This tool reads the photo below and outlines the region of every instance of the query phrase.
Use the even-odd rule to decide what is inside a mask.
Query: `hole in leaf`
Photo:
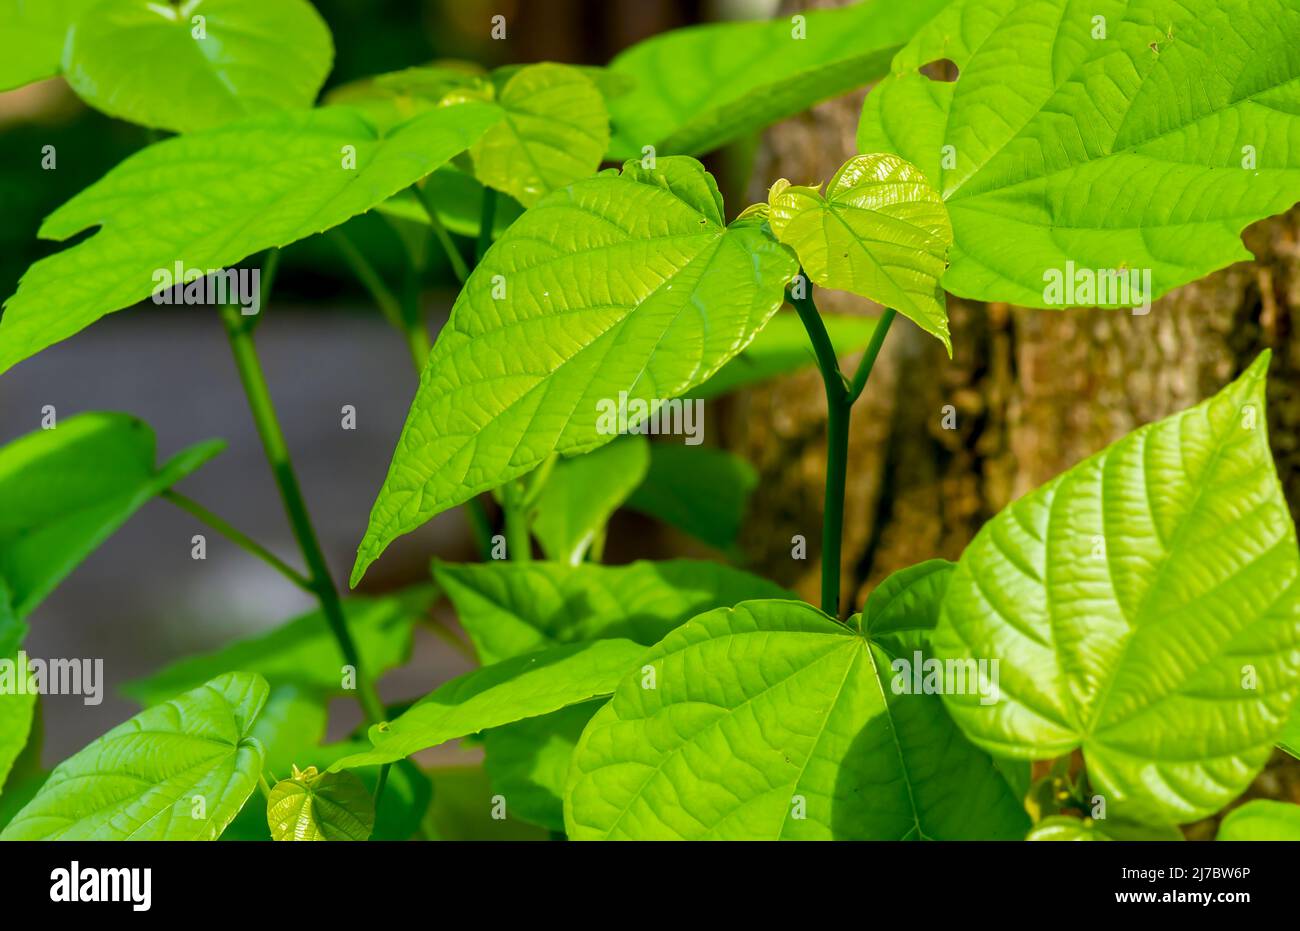
[[[955,82],[959,75],[958,65],[950,59],[943,58],[931,61],[923,65],[918,69],[920,73],[933,80],[946,83]]]

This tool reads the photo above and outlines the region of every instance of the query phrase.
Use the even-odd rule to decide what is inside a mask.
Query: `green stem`
[[[884,311],[877,323],[871,339],[855,373],[850,390],[850,403],[854,402],[862,394],[891,325],[897,315],[895,309],[889,308]]]
[[[315,594],[315,590],[310,580],[258,543],[220,517],[197,502],[178,492],[169,489],[162,492],[160,496],[198,519],[246,551],[262,560],[282,574],[292,582],[309,593]]]
[[[527,518],[528,505],[525,492],[520,483],[512,479],[501,488],[501,497],[504,516],[507,553],[510,560],[517,562],[527,562],[531,560],[531,542]]]
[[[413,185],[412,189],[427,215],[436,238],[445,252],[453,271],[459,282],[463,285],[469,276],[469,270],[462,255],[439,218],[435,207],[420,185]]]
[[[271,790],[270,786],[263,772],[259,772],[258,777],[258,783],[259,789],[265,800],[269,802]]]
[[[381,766],[378,777],[373,799],[375,809],[377,814],[382,796],[386,785],[391,767],[391,763],[386,763]]]
[[[404,334],[417,374],[421,373],[431,344],[419,311],[418,277],[413,287],[409,281],[404,301],[399,299],[387,285],[374,267],[350,238],[337,227],[328,234],[359,281],[368,292],[389,324]]]
[[[307,567],[311,585],[346,663],[355,670],[359,703],[371,723],[383,721],[383,709],[362,665],[359,653],[349,631],[338,594],[311,521],[270,395],[251,335],[237,306],[226,305],[221,308],[221,315],[248,403],[292,528]]]
[[[869,344],[850,384],[840,370],[834,347],[811,295],[796,299],[791,292],[789,298],[809,334],[824,384],[828,407],[827,460],[822,533],[821,610],[834,617],[840,617],[840,570],[849,431],[853,404],[863,391],[897,312],[887,308],[877,323]]]
[[[476,242],[475,255],[475,265],[480,262],[492,243],[497,199],[495,190],[485,186],[482,201],[479,230]]]

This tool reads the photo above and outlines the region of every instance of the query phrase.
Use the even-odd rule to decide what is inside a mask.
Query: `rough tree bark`
[[[956,558],[980,526],[1003,506],[1133,429],[1193,405],[1223,387],[1266,347],[1274,351],[1268,386],[1270,437],[1293,515],[1300,504],[1300,265],[1300,210],[1251,226],[1244,238],[1258,261],[1234,265],[1156,301],[1148,315],[1099,310],[1048,311],[948,299],[955,358],[949,361],[939,343],[903,318],[896,321],[852,419],[840,598],[856,610],[874,585],[895,570],[932,557]],[[757,568],[816,601],[826,416],[818,374],[810,371],[739,395],[726,413],[726,442],[758,466],[762,478],[745,538],[748,557]],[[862,94],[832,101],[768,131],[755,163],[750,199],[762,200],[771,181],[784,176],[796,183],[821,183],[853,153]],[[1299,768],[1276,760],[1253,791],[1300,800]],[[849,296],[824,294],[817,298],[824,312],[875,313],[877,309]],[[808,539],[808,560],[791,559],[791,537],[797,533]],[[845,0],[786,3],[786,9],[843,5]],[[956,411],[956,429],[942,428],[946,404]]]

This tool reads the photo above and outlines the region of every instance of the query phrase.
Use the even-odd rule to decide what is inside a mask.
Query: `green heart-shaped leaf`
[[[274,841],[363,841],[369,839],[375,824],[375,808],[371,795],[359,778],[353,773],[319,773],[314,766],[302,770],[294,769],[291,778],[278,782],[272,789],[267,800],[266,818]]]
[[[1241,378],[1198,407],[1143,427],[1003,510],[981,530],[962,556],[946,597],[934,649],[945,660],[997,659],[1001,667],[1002,701],[988,707],[959,694],[944,697],[966,735],[991,751],[1023,759],[1051,759],[1081,747],[1091,786],[1109,800],[1110,811],[1135,820],[1187,822],[1213,813],[1243,791],[1268,757],[1300,688],[1300,559],[1292,520],[1274,468],[1265,425],[1266,352]]]
[[[545,714],[610,693],[623,675],[633,668],[646,648],[627,640],[608,639],[588,643],[568,644],[516,657],[474,671],[448,682],[419,701],[394,721],[372,726],[369,735],[374,749],[336,760],[329,771],[394,762],[418,751],[486,729]]]
[[[897,310],[940,339],[952,355],[943,289],[939,287],[953,235],[943,200],[916,167],[892,154],[859,155],[846,162],[830,180],[824,197],[817,188],[794,186],[781,179],[769,193],[769,223],[780,240],[795,250],[806,273],[818,286],[851,292]]]
[[[570,838],[683,839],[900,839],[1019,838],[1028,826],[1028,817],[990,758],[964,740],[936,695],[899,692],[896,662],[911,663],[926,646],[952,566],[936,560],[893,575],[870,597],[865,614],[845,627],[803,602],[756,601],[704,614],[672,632],[641,661],[643,668],[623,679],[610,702],[591,720],[574,754],[565,801],[566,822]]]
[[[1085,6],[1066,0],[958,0],[921,30],[893,62],[893,74],[867,95],[857,139],[860,152],[892,151],[915,163],[942,193],[951,217],[955,241],[943,287],[959,297],[1034,306],[1136,306],[1236,261],[1252,259],[1239,237],[1246,224],[1289,209],[1300,197],[1300,148],[1290,142],[1300,131],[1300,12],[1288,0],[1102,0]],[[918,72],[922,66],[946,58],[960,69],[956,82],[938,82]]]
[[[161,465],[156,465],[156,439],[146,423],[126,414],[93,412],[69,417],[50,430],[36,430],[0,448],[0,532],[0,579],[7,585],[16,618],[26,617],[52,589],[146,502],[201,466],[224,448],[224,441],[209,441],[191,446]]]
[[[784,288],[798,270],[792,257],[758,222],[723,223],[721,197],[713,179],[694,158],[665,158],[649,169],[634,162],[555,192],[522,215],[484,257],[462,291],[431,355],[359,550],[351,581],[354,586],[389,543],[438,513],[527,472],[555,452],[568,455],[589,451],[614,439],[610,414],[623,400],[631,427],[645,418],[635,408],[681,396],[742,350],[782,303]]]
[[[624,638],[649,646],[661,640],[668,632],[698,614],[719,607],[728,607],[753,598],[793,598],[790,592],[760,577],[717,563],[681,559],[657,562],[639,561],[623,566],[603,566],[586,563],[575,566],[544,562],[510,563],[433,564],[435,577],[454,605],[460,622],[472,640],[481,661],[487,664],[554,645],[609,638]]]
[[[263,764],[263,748],[248,736],[269,692],[261,676],[230,672],[190,692],[145,711],[113,729],[56,767],[41,789],[0,834],[1,840],[216,840],[256,788]]]
[[[549,63],[523,67],[509,78],[494,99],[505,115],[470,148],[476,177],[486,185],[512,196],[527,208],[552,191],[597,171],[609,142],[609,120],[602,95],[593,82],[579,70],[569,66]],[[466,100],[484,99],[472,90],[463,92]],[[459,92],[453,92],[447,102],[455,102]]]
[[[640,157],[645,146],[656,146],[661,154],[701,154],[806,109],[815,103],[864,86],[886,74],[891,56],[950,0],[868,0],[839,9],[815,10],[769,21],[710,24],[665,32],[634,46],[613,59],[611,72],[634,80],[630,91],[609,100],[617,131],[612,158]]]
[[[64,46],[68,31],[81,14],[103,0],[0,0],[0,22],[5,23],[0,35],[0,92],[57,75],[60,70]]]
[[[84,11],[71,28],[62,65],[69,84],[87,103],[110,115],[151,127],[182,132],[211,128],[268,110],[310,108],[330,69],[334,52],[329,29],[307,0],[186,0],[169,3],[152,0],[112,0]]]
[[[49,216],[39,232],[42,237],[63,240],[96,225],[100,230],[69,248],[32,265],[0,318],[0,373],[110,313],[150,297],[157,287],[159,270],[220,270],[264,249],[283,246],[335,226],[378,205],[468,148],[501,114],[493,108],[477,103],[425,113],[382,136],[359,114],[342,107],[273,115],[165,141],[135,154]]]

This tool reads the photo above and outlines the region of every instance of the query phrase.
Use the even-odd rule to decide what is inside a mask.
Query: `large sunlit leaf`
[[[714,376],[690,393],[693,398],[710,399],[749,385],[760,383],[816,364],[809,335],[794,311],[782,311],[775,315],[744,351],[723,366]],[[869,343],[877,322],[876,317],[823,314],[822,318],[833,345],[841,357],[862,351]]]
[[[575,839],[919,839],[1020,838],[1029,819],[992,759],[963,739],[937,695],[899,693],[892,664],[924,652],[952,566],[935,560],[893,575],[872,594],[864,614],[844,626],[803,602],[757,601],[699,616],[671,633],[639,662],[653,669],[653,688],[642,668],[623,678],[610,702],[593,717],[575,751],[564,803],[568,835]]]
[[[720,448],[679,444],[670,440],[651,444],[649,467],[644,479],[627,501],[627,508],[658,519],[723,551],[733,551],[746,515],[750,495],[758,484],[758,473],[745,459]]]
[[[720,193],[713,179],[694,158],[660,158],[653,170],[633,162],[555,192],[526,212],[488,252],[460,294],[430,356],[351,574],[354,585],[390,542],[444,510],[533,469],[554,452],[571,455],[593,449],[615,439],[607,427],[622,398],[635,427],[637,405],[675,398],[702,382],[745,347],[782,302],[784,288],[798,270],[791,255],[756,221],[724,226]]]
[[[266,817],[273,841],[363,841],[370,838],[375,822],[375,809],[372,797],[358,776],[350,772],[322,773],[310,766],[302,770],[295,768],[290,778],[278,782],[270,792],[266,807]]]
[[[1216,839],[1222,841],[1300,841],[1300,805],[1264,799],[1257,799],[1231,811],[1221,822]]]
[[[294,685],[323,696],[342,694],[344,658],[321,610],[314,610],[293,619],[270,631],[237,641],[213,652],[185,658],[146,678],[124,684],[120,691],[148,706],[188,690],[227,669],[259,673],[273,685]],[[366,670],[375,677],[409,660],[413,630],[436,597],[436,589],[429,584],[379,598],[357,597],[343,601],[344,614]]]
[[[1243,791],[1267,759],[1300,689],[1300,562],[1293,523],[1274,468],[1265,425],[1267,354],[1263,354],[1239,380],[1197,407],[1142,428],[1011,505],[985,525],[964,553],[949,588],[934,648],[946,660],[999,660],[1002,700],[990,707],[963,695],[946,695],[949,708],[968,736],[993,752],[1023,759],[1048,759],[1082,749],[1091,786],[1108,800],[1108,811],[1137,820],[1185,822],[1211,814]]]
[[[263,763],[263,748],[248,736],[268,694],[267,682],[254,674],[229,673],[126,721],[56,767],[41,789],[0,834],[2,840],[216,840],[256,788]]]
[[[769,195],[769,221],[773,232],[796,252],[807,275],[820,287],[848,291],[896,310],[942,341],[952,355],[944,294],[939,283],[952,242],[952,230],[942,199],[915,166],[889,153],[854,156],[835,173],[823,194],[816,187],[794,186],[783,179],[774,184]]]
[[[532,530],[548,559],[573,565],[582,562],[613,514],[642,482],[649,467],[648,443],[641,436],[631,435],[586,454],[557,462],[537,497]]]
[[[0,21],[4,28],[0,30],[0,92],[54,76],[60,72],[64,44],[69,29],[82,13],[103,0],[0,0]]]
[[[151,297],[160,269],[220,270],[267,248],[283,246],[335,226],[378,205],[467,149],[501,114],[490,106],[469,103],[426,113],[380,137],[361,115],[342,107],[276,114],[164,141],[135,154],[46,218],[39,235],[62,241],[96,225],[100,230],[69,248],[32,265],[0,318],[0,372],[84,328],[104,315]]]
[[[161,465],[156,464],[156,441],[153,431],[143,422],[126,414],[95,412],[68,417],[52,429],[34,431],[0,448],[0,578],[7,587],[15,616],[22,619],[85,558],[149,500],[201,466],[224,448],[223,441],[209,441],[189,447]]]
[[[512,656],[555,645],[607,638],[625,638],[649,646],[692,617],[718,607],[729,607],[750,599],[793,597],[788,591],[767,580],[721,564],[689,560],[639,561],[628,565],[608,567],[588,563],[576,566],[542,562],[452,564],[435,562],[434,576],[453,604],[483,663],[494,663]]]
[[[748,133],[802,111],[817,102],[862,87],[887,73],[889,60],[948,0],[870,0],[840,9],[800,13],[801,22],[789,17],[768,21],[703,25],[664,33],[636,45],[614,58],[610,71],[636,80],[629,92],[609,100],[616,131],[612,154],[614,158],[640,157],[645,146],[654,145],[661,154],[701,154]]]
[[[208,128],[269,110],[310,108],[330,68],[334,52],[329,29],[308,0],[186,0],[177,3],[154,0],[109,0],[81,13],[70,30],[62,66],[70,86],[89,104],[110,115],[155,128],[184,132]]]
[[[609,143],[609,118],[602,95],[593,82],[578,69],[565,65],[547,63],[523,67],[512,75],[494,96],[490,85],[483,91],[472,89],[452,93],[446,101],[453,105],[458,99],[475,100],[493,99],[504,113],[503,119],[490,129],[470,148],[476,176],[482,183],[512,196],[527,208],[548,193],[597,171]]]
[[[1110,0],[1083,5],[1066,0],[958,0],[918,34],[893,62],[893,74],[868,95],[858,135],[859,152],[892,151],[915,163],[942,194],[951,216],[955,242],[943,287],[961,297],[1042,307],[1064,305],[1133,306],[1231,263],[1252,258],[1238,235],[1248,223],[1286,210],[1300,198],[1300,76],[1300,8],[1288,0]],[[1148,272],[1151,294],[1122,293],[1117,278],[1108,279],[1103,293],[1051,293],[1052,278],[1069,275],[1082,285],[1098,271],[1122,272],[1142,290]],[[960,72],[955,82],[943,83],[916,70],[937,59],[951,60]]]
[[[439,687],[393,721],[372,726],[369,735],[374,748],[331,763],[330,771],[393,762],[430,747],[480,731],[551,712],[610,693],[618,681],[634,667],[646,648],[629,640],[609,639],[586,643],[568,644],[519,656],[470,672]]]

